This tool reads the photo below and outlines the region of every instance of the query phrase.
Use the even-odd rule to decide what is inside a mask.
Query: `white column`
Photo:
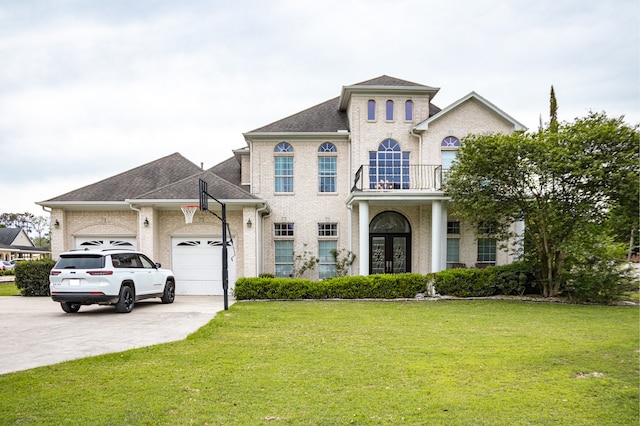
[[[431,240],[431,247],[432,251],[431,262],[431,272],[438,272],[442,270],[441,263],[442,265],[442,243],[441,245],[442,237],[442,203],[439,201],[432,201]]]
[[[358,205],[359,207],[359,274],[365,276],[369,274],[369,206],[367,201],[360,201]]]

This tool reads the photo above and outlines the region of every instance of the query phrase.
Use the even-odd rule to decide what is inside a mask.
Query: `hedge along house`
[[[525,127],[479,95],[473,92],[442,110],[431,103],[439,89],[386,76],[375,79],[343,87],[339,96],[283,119],[243,134],[247,145],[233,152],[233,157],[205,171],[177,153],[38,204],[51,209],[51,221],[58,224],[51,231],[53,257],[70,248],[95,247],[128,247],[140,249],[176,272],[178,294],[221,294],[221,223],[210,213],[196,212],[192,223],[187,225],[179,206],[198,203],[198,179],[206,180],[209,193],[226,204],[230,233],[228,256],[230,288],[237,277],[269,273],[279,276],[294,276],[300,269],[300,262],[314,257],[320,259],[316,268],[305,273],[307,278],[322,279],[336,275],[336,262],[332,252],[357,255],[348,273],[355,275],[413,272],[426,273],[456,266],[480,266],[509,263],[515,256],[511,249],[500,250],[495,240],[479,237],[475,227],[447,216],[447,198],[441,190],[442,179],[454,159],[462,138],[471,133],[494,132],[511,133]],[[219,206],[211,201],[208,208],[219,214]]]

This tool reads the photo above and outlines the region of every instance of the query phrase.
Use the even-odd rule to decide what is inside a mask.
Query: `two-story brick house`
[[[270,273],[280,276],[290,276],[300,269],[299,262],[316,256],[321,262],[304,276],[317,279],[332,277],[337,271],[333,251],[357,256],[349,271],[355,275],[413,272],[425,273],[463,264],[468,266],[509,263],[514,255],[511,249],[500,250],[495,240],[479,237],[474,227],[447,216],[447,198],[441,190],[442,177],[455,158],[461,139],[470,133],[495,132],[508,133],[524,129],[523,125],[474,92],[441,110],[431,102],[439,89],[386,76],[341,88],[340,96],[245,134],[246,147],[233,151],[233,157],[205,171],[177,153],[39,204],[51,209],[53,256],[65,250],[87,246],[130,245],[146,252],[176,272],[178,294],[220,294],[221,232],[220,219],[206,212],[196,212],[193,222],[187,225],[179,206],[198,203],[198,180],[208,181],[208,192],[226,205],[230,234],[229,251],[229,276],[231,287],[236,277]],[[220,208],[214,201],[208,207],[215,212]]]

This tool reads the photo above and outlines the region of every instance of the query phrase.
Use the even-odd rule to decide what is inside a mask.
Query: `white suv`
[[[108,249],[96,250],[84,249],[62,253],[50,273],[50,291],[53,301],[60,302],[62,309],[68,313],[76,313],[82,305],[98,304],[103,305],[115,305],[116,312],[125,313],[131,312],[136,301],[148,298],[160,297],[163,304],[173,303],[175,297],[175,279],[171,270],[161,269],[160,263],[155,263],[142,253],[135,251],[119,249]]]

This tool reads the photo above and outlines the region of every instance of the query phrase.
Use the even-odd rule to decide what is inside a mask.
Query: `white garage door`
[[[190,237],[192,238],[176,237],[172,239],[172,269],[176,278],[176,294],[183,295],[223,295],[222,278],[222,238]],[[227,246],[229,292],[230,295],[236,279],[235,252],[234,245],[228,241]]]
[[[98,236],[96,237],[75,237],[74,244],[74,248],[79,249],[85,248],[102,249],[117,248],[136,249],[136,237],[112,237]]]

